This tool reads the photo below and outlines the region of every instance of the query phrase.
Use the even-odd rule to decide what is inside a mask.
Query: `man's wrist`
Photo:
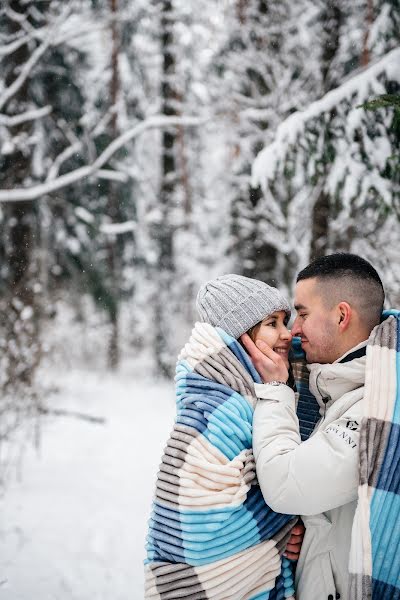
[[[279,382],[279,385],[270,385],[268,381],[267,383],[254,383],[255,394],[258,399],[278,401],[283,401],[285,400],[292,401],[292,395],[295,401],[294,392],[291,387],[283,382]]]

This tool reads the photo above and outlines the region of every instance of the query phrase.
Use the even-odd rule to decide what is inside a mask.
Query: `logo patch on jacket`
[[[344,442],[352,448],[356,448],[357,444],[355,440],[351,437],[349,432],[347,430],[347,425],[346,428],[342,426],[332,424],[325,429],[325,433],[335,434],[340,438],[342,438]],[[356,423],[354,420],[352,423]]]
[[[357,421],[353,420],[349,420],[348,422],[347,420],[346,427],[349,429],[354,431],[359,429],[359,424]]]

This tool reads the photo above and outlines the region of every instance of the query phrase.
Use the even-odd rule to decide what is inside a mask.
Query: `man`
[[[356,505],[358,482],[358,462],[359,426],[361,419],[361,402],[364,391],[366,351],[367,340],[372,330],[380,321],[384,298],[384,290],[378,274],[368,262],[356,255],[339,253],[316,260],[298,274],[294,302],[297,315],[292,328],[292,334],[300,337],[310,373],[309,385],[320,407],[321,418],[310,438],[301,444],[294,392],[287,384],[288,372],[281,357],[261,341],[256,347],[246,335],[242,340],[265,384],[256,387],[260,399],[255,410],[253,426],[253,446],[259,482],[267,503],[277,512],[302,515],[306,530],[296,573],[297,600],[346,600],[349,575],[348,566],[352,526]]]

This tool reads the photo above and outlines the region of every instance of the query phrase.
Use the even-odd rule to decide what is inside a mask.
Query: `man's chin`
[[[311,363],[318,362],[312,354],[312,351],[308,348],[307,347],[307,341],[306,343],[302,343],[302,345],[301,346],[305,354],[306,360],[307,363]]]
[[[314,364],[318,363],[319,364],[324,364],[328,362],[330,362],[320,356],[313,355],[312,352],[308,351],[308,353],[305,349],[305,353],[306,363],[309,364]]]

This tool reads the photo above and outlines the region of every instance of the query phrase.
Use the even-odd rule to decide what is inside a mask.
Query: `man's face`
[[[338,358],[337,347],[337,342],[336,307],[330,309],[326,307],[322,298],[315,278],[300,281],[296,284],[294,304],[297,314],[291,330],[292,335],[300,337],[302,342],[302,348],[306,354],[307,363],[331,363]]]

